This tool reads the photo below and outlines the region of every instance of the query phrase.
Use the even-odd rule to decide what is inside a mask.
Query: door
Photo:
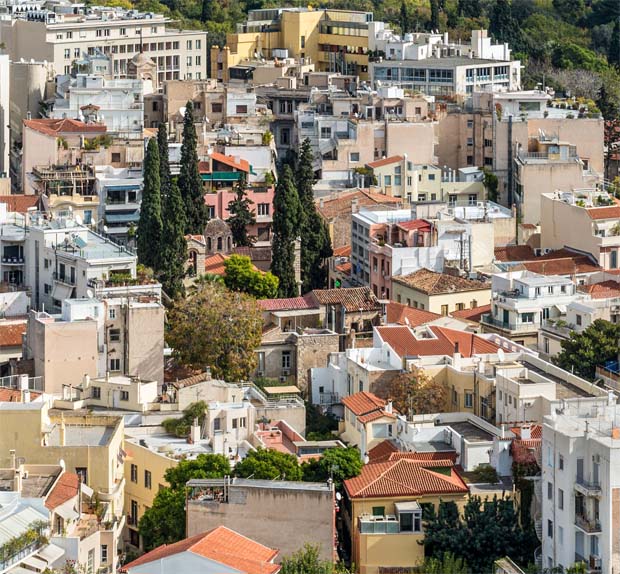
[[[120,391],[118,390],[113,390],[113,408],[118,408],[120,400]]]

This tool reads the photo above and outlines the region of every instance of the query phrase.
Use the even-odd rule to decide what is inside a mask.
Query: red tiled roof
[[[452,494],[467,493],[469,489],[455,470],[451,460],[424,461],[402,458],[398,460],[365,465],[360,475],[345,481],[344,486],[350,498],[370,498],[400,496],[418,496],[428,494]],[[441,473],[433,469],[442,469]]]
[[[490,290],[491,284],[443,273],[440,273],[426,269],[421,269],[410,274],[394,276],[392,281],[406,286],[428,295],[432,295],[477,290]]]
[[[545,275],[566,275],[588,273],[594,273],[600,271],[601,267],[591,261],[590,257],[583,255],[568,258],[554,259],[546,259],[542,257],[536,259],[538,260],[525,262],[522,265],[526,270]]]
[[[0,203],[6,203],[8,212],[15,212],[24,214],[27,213],[28,208],[34,207],[38,207],[40,199],[39,195],[28,195],[18,194],[16,195],[10,195],[0,196]]]
[[[532,438],[527,440],[542,440],[542,425],[538,424],[532,424],[530,433]],[[513,427],[509,429],[520,439],[522,435],[522,427]]]
[[[316,309],[318,307],[309,295],[290,298],[268,299],[258,300],[257,303],[260,308],[264,311],[276,311],[301,310]]]
[[[399,155],[395,155],[368,163],[366,165],[371,168],[377,168],[403,161],[404,157]]]
[[[362,391],[346,397],[342,399],[343,404],[357,416],[363,415],[385,407],[386,401],[369,392]]]
[[[595,207],[586,209],[589,217],[594,220],[612,219],[616,219],[620,218],[620,205],[614,205],[610,206],[600,207]]]
[[[405,221],[397,224],[397,227],[405,231],[420,230],[430,231],[431,227],[430,223],[425,220],[421,219],[417,219],[415,220]]]
[[[453,317],[475,322],[479,322],[482,315],[491,312],[491,303],[486,305],[478,306],[473,308],[454,311],[450,314]]]
[[[347,262],[335,266],[335,270],[341,273],[348,274],[350,274],[352,269],[352,264],[351,262]]]
[[[207,558],[248,574],[275,574],[280,570],[280,566],[272,563],[279,551],[267,547],[236,532],[223,526],[219,526],[209,531],[194,536],[170,545],[163,545],[140,557],[121,568],[122,572],[130,571],[133,567],[154,562],[173,555],[188,552]]]
[[[205,273],[217,275],[225,275],[225,268],[224,263],[228,258],[222,254],[218,253],[205,258]]]
[[[409,326],[414,327],[420,326],[432,321],[441,317],[441,315],[417,308],[413,308],[403,304],[391,301],[386,305],[387,319],[387,324],[397,324],[406,325],[408,321]]]
[[[22,337],[27,329],[27,319],[17,320],[8,319],[4,321],[0,321],[0,348],[5,347],[16,347],[22,345]]]
[[[502,262],[509,262],[530,260],[535,258],[534,250],[529,245],[507,245],[509,246],[496,247],[494,250],[495,259]]]
[[[387,204],[396,206],[402,203],[402,199],[371,192],[367,190],[360,189],[350,192],[339,193],[335,198],[331,199],[316,200],[318,210],[323,217],[328,220],[344,214],[351,214],[354,200],[358,207],[370,206],[379,204],[383,205]]]
[[[23,398],[22,391],[18,389],[0,388],[0,402],[22,402]],[[30,399],[31,401],[41,396],[41,393],[30,391]]]
[[[589,294],[594,299],[603,299],[616,297],[620,297],[620,282],[612,280],[608,280],[602,282],[589,285],[578,286],[578,290]]]
[[[459,353],[464,357],[470,357],[476,354],[491,354],[496,353],[499,347],[494,343],[473,333],[465,332],[437,326],[428,327],[436,338],[416,338],[412,329],[405,326],[381,326],[376,329],[382,340],[390,345],[399,356],[419,356],[452,355],[458,342]]]
[[[349,257],[351,254],[351,245],[345,245],[347,246],[343,246],[333,249],[333,256],[336,257]]]
[[[187,240],[193,240],[200,243],[204,245],[205,244],[205,240],[204,235],[200,234],[189,234],[185,236],[186,241]]]
[[[368,311],[379,310],[381,306],[377,298],[369,287],[360,287],[356,288],[350,288],[328,289],[314,290],[311,292],[320,305],[342,305],[347,312],[351,312]]]
[[[79,492],[79,477],[76,473],[64,472],[61,476],[54,487],[48,495],[45,501],[46,508],[52,510],[77,496]]]
[[[368,452],[369,464],[394,461],[402,459],[424,461],[449,460],[453,465],[456,461],[457,454],[454,450],[447,452],[405,452],[399,451],[396,445],[390,440],[385,440],[374,447]]]
[[[249,173],[250,169],[249,161],[240,158],[236,161],[235,157],[222,154],[214,151],[211,155],[212,162],[213,161],[224,164],[244,172]],[[211,171],[209,162],[199,162],[199,169],[200,173],[210,173]]]
[[[88,133],[106,133],[107,127],[102,124],[85,123],[81,121],[67,118],[61,119],[50,119],[45,118],[39,119],[24,120],[24,125],[29,128],[46,135],[57,136],[66,133],[73,133],[77,134]]]

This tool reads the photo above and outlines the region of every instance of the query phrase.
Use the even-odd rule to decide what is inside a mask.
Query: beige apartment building
[[[207,77],[206,32],[195,30],[177,30],[172,28],[173,21],[159,14],[142,14],[117,8],[96,8],[87,14],[57,14],[46,11],[34,15],[32,20],[13,18],[0,21],[0,41],[6,45],[6,50],[12,60],[26,59],[53,62],[56,74],[70,74],[73,63],[86,53],[92,55],[98,50],[111,58],[114,78],[127,77],[129,61],[137,54],[143,52],[157,64],[157,80],[160,85],[166,80],[181,79],[202,79]]]

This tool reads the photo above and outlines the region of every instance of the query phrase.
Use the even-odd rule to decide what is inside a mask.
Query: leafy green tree
[[[251,477],[255,479],[273,480],[276,479],[294,481],[302,481],[302,472],[296,456],[294,455],[273,450],[258,448],[257,450],[251,451],[248,454],[243,460],[236,464],[234,471],[235,476],[243,478]]]
[[[200,369],[210,365],[214,376],[229,381],[238,381],[247,380],[255,369],[257,360],[255,350],[260,344],[262,333],[262,315],[256,303],[255,299],[243,293],[231,293],[222,286],[215,283],[203,284],[191,298],[176,301],[169,312],[168,321],[167,343],[173,350],[173,356],[181,365]]]
[[[230,215],[227,221],[231,229],[234,244],[237,246],[250,246],[254,244],[254,239],[248,235],[248,226],[256,224],[256,217],[251,207],[254,203],[247,197],[245,174],[242,174],[235,187],[235,199],[229,203],[228,210]]]
[[[485,167],[483,170],[484,175],[483,184],[487,192],[487,197],[489,201],[497,202],[499,198],[499,180],[497,176],[489,169]]]
[[[326,450],[320,458],[310,460],[302,464],[303,480],[307,482],[324,482],[333,477],[335,487],[340,488],[345,480],[358,476],[361,472],[363,466],[359,450],[354,447],[348,447],[346,448],[335,448]]]
[[[163,226],[162,220],[158,147],[155,139],[150,139],[147,148],[144,165],[144,179],[137,240],[138,259],[142,264],[155,270],[159,269],[159,259],[161,246]]]
[[[208,407],[204,401],[198,401],[191,404],[183,411],[182,417],[165,419],[162,424],[166,432],[181,437],[187,437],[191,426],[195,419],[201,426],[205,420]]]
[[[467,565],[462,558],[457,558],[452,554],[450,552],[443,554],[441,558],[427,558],[420,569],[420,574],[468,574],[468,570]]]
[[[598,93],[597,100],[597,106],[606,120],[613,120],[620,117],[620,74],[617,70],[610,68],[601,74],[601,86]]]
[[[572,332],[569,338],[561,341],[562,351],[553,359],[554,363],[566,370],[574,373],[589,380],[595,379],[596,366],[617,358],[620,338],[620,325],[609,322],[601,319],[597,319],[581,333]]]
[[[282,560],[280,574],[351,574],[351,571],[346,568],[343,564],[339,563],[335,565],[330,561],[325,561],[321,559],[319,547],[314,545],[306,544],[303,548],[289,556],[285,556]]]
[[[189,460],[182,460],[174,467],[168,469],[165,474],[165,478],[172,489],[184,488],[187,482],[192,479],[205,479],[218,478],[231,475],[232,471],[230,465],[229,460],[226,456],[218,454],[200,454],[195,459]]]
[[[553,0],[553,6],[559,15],[568,22],[575,23],[585,15],[585,0]]]
[[[610,42],[608,54],[608,60],[610,64],[618,68],[620,67],[620,16],[614,22],[613,30]]]
[[[519,40],[520,28],[512,13],[511,5],[509,0],[496,0],[492,7],[490,15],[489,30],[491,34],[497,41],[509,43],[513,49]]]
[[[159,126],[157,140],[159,154],[160,170],[160,185],[162,201],[164,204],[171,189],[172,176],[171,175],[169,161],[169,153],[167,129],[166,124],[162,122]]]
[[[214,8],[215,0],[202,0],[201,9],[201,22],[205,23],[213,19],[214,12]]]
[[[258,299],[273,298],[277,295],[278,287],[278,278],[270,272],[263,272],[254,268],[249,257],[238,255],[231,255],[224,263],[226,274],[225,272],[224,282],[227,288],[232,291],[237,291],[246,293]]]
[[[178,181],[179,189],[184,202],[186,219],[186,234],[202,233],[208,219],[208,214],[204,199],[202,180],[199,171],[199,165],[197,151],[197,139],[193,116],[193,102],[188,101],[185,109],[183,128],[183,139],[181,149],[181,166]]]
[[[140,519],[138,526],[145,550],[149,551],[161,545],[177,542],[185,537],[185,510],[186,494],[183,488],[177,489],[163,488],[156,495],[151,506]]]
[[[187,242],[185,238],[185,213],[182,199],[176,182],[171,182],[168,193],[164,199],[163,236],[165,238],[161,246],[161,264],[160,277],[164,291],[173,299],[184,293],[183,279],[185,274],[185,266],[187,258]]]
[[[295,242],[298,235],[301,216],[301,209],[299,197],[293,182],[292,172],[289,166],[285,165],[281,173],[275,190],[274,201],[272,256],[271,271],[279,280],[278,297],[293,297],[298,295],[298,288],[295,273]]]
[[[478,17],[481,13],[480,0],[458,0],[457,5],[457,9],[458,15],[467,18],[471,18]]]

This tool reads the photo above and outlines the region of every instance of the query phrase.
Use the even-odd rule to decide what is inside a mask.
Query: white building
[[[137,257],[125,248],[79,224],[70,216],[47,221],[41,216],[33,216],[24,248],[26,265],[24,283],[32,288],[32,304],[35,309],[45,308],[51,312],[59,311],[63,299],[88,297],[91,286],[97,280],[115,280],[115,276],[129,280],[136,277],[136,269]]]
[[[612,573],[620,570],[620,550],[617,543],[617,537],[620,530],[620,429],[617,423],[620,411],[617,405],[599,408],[585,407],[555,411],[544,418],[542,454],[542,504],[543,564],[544,568],[560,566],[567,567],[579,561],[586,562],[586,571],[590,573]]]
[[[9,173],[10,133],[10,63],[8,54],[0,54],[0,150],[0,177],[7,177]]]

